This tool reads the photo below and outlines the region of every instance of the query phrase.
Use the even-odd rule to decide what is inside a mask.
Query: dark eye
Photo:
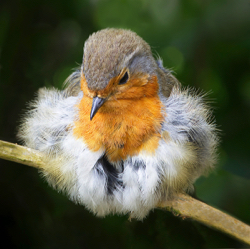
[[[129,76],[128,77],[128,72],[125,72],[125,73],[121,79],[120,78],[119,85],[125,84],[128,80]]]

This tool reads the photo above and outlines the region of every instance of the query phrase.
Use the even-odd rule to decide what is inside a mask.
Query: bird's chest
[[[87,98],[83,98],[78,106],[79,110],[79,114],[78,119],[75,123],[74,134],[77,138],[83,138],[90,150],[97,151],[102,148],[104,149],[107,156],[110,161],[116,161],[127,158],[127,156],[133,156],[143,149],[153,154],[158,145],[158,142],[160,138],[160,132],[162,120],[161,105],[160,101],[157,99],[143,99],[135,101],[121,100],[108,102],[103,105],[93,119],[90,122],[91,101]]]

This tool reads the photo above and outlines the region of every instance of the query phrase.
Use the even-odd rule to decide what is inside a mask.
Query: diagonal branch
[[[0,158],[7,160],[12,161],[26,165],[40,169],[46,168],[45,167],[45,165],[43,161],[43,154],[38,151],[26,147],[11,143],[0,140]]]
[[[167,210],[179,215],[184,218],[191,218],[197,221],[210,227],[220,231],[246,244],[250,245],[250,226],[240,221],[225,213],[191,197],[185,194],[180,194],[173,200],[164,202],[159,205],[160,208]],[[5,142],[0,140],[0,158],[12,161],[40,169],[45,169],[46,166],[43,160],[43,154],[38,151],[22,146],[13,143]]]
[[[239,240],[249,245],[250,245],[250,226],[227,214],[198,200],[193,198],[188,195],[184,194],[179,194],[174,200],[161,203],[160,208],[166,209],[174,213],[179,215],[184,218],[190,218],[210,227],[229,235],[234,238]]]

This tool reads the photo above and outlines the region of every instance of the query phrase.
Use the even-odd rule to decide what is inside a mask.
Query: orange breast
[[[158,90],[158,84],[155,76],[154,81],[146,85],[147,88],[152,88],[149,96],[142,97],[138,99],[134,98],[118,99],[112,98],[106,101],[90,122],[90,113],[93,99],[85,95],[79,103],[79,119],[75,122],[74,135],[78,138],[83,138],[91,151],[96,151],[103,147],[110,161],[117,161],[136,154],[143,149],[153,154],[157,147],[160,136],[161,123],[163,119],[161,110],[162,108],[161,103],[157,94]],[[153,90],[155,94],[152,93]]]

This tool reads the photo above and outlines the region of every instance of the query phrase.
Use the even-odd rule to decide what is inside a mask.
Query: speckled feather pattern
[[[100,41],[94,42],[98,49],[94,51],[90,44],[101,35],[101,42],[108,43],[108,36],[104,34],[110,30],[108,29],[93,37],[85,43],[84,54],[84,65],[82,69],[90,85],[94,88],[98,88],[97,83],[102,82],[98,89],[105,87],[108,80],[120,73],[121,67],[127,66],[131,71],[142,72],[151,64],[151,71],[158,76],[158,81],[160,86],[159,97],[162,104],[162,112],[164,119],[161,125],[161,137],[153,155],[144,150],[123,160],[111,162],[107,159],[105,148],[94,151],[90,150],[84,139],[74,137],[74,124],[79,118],[78,106],[84,94],[80,89],[79,84],[81,71],[74,73],[68,80],[67,88],[61,91],[54,89],[41,89],[37,97],[30,105],[30,109],[24,118],[18,135],[25,145],[45,153],[47,162],[47,166],[43,174],[51,185],[57,189],[66,193],[72,200],[85,206],[100,217],[113,213],[124,214],[129,213],[134,217],[142,219],[163,200],[170,198],[176,193],[190,190],[195,180],[213,168],[216,160],[216,148],[217,144],[216,127],[212,121],[210,108],[204,103],[203,97],[188,89],[183,89],[170,71],[163,69],[161,61],[156,62],[151,55],[144,70],[140,60],[149,54],[150,48],[143,40],[130,31],[111,30],[119,35],[109,44],[99,49]],[[104,56],[115,56],[108,70],[99,67],[102,72],[95,76],[94,69],[99,65],[94,65],[90,56]],[[113,50],[117,52],[117,46],[121,48],[121,54],[113,55]],[[130,51],[125,48],[131,43]],[[124,39],[124,33],[128,35],[128,39]],[[141,64],[135,68],[135,62]],[[167,81],[165,87],[163,81]],[[138,39],[140,44],[138,49]]]

